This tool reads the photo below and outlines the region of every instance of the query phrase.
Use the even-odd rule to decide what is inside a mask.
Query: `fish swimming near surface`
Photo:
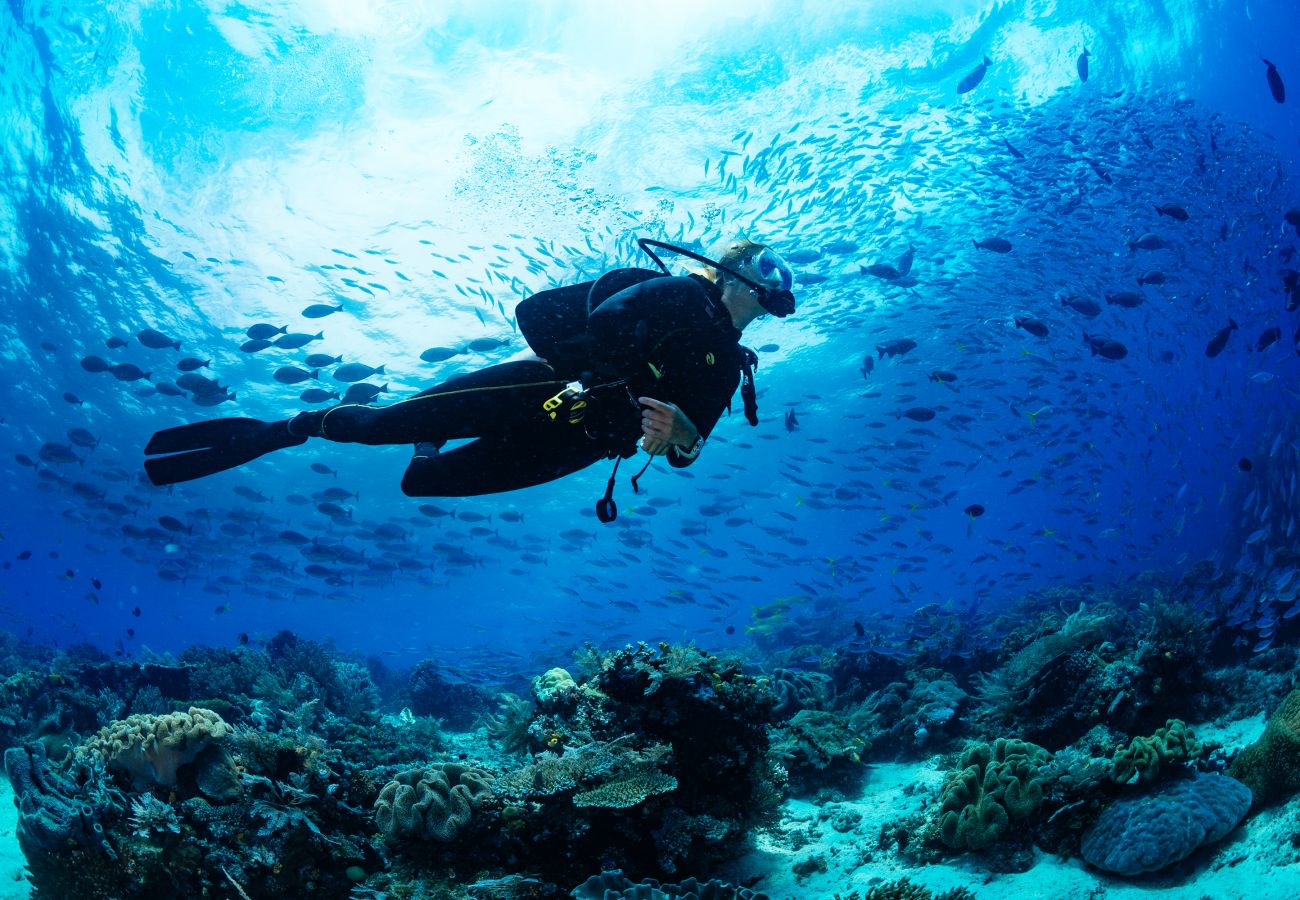
[[[1010,144],[1008,140],[1004,137],[1003,140],[1004,144],[1013,157],[1017,159],[1025,159],[1025,155],[1020,151]]]
[[[1266,59],[1262,59],[1267,68],[1266,72],[1266,76],[1269,87],[1274,100],[1280,104],[1285,103],[1285,87],[1279,72],[1274,64]]]
[[[1020,328],[1032,335],[1038,337],[1047,337],[1049,333],[1049,329],[1047,325],[1039,320],[1031,317],[1026,317],[1018,316],[1013,319],[1015,327]]]
[[[149,380],[151,373],[142,370],[137,366],[131,363],[120,363],[111,367],[107,370],[119,381],[126,381]]]
[[[269,341],[279,335],[287,333],[287,326],[279,327],[264,323],[260,323],[249,327],[245,332],[247,337],[252,340],[264,340]]]
[[[143,346],[153,349],[160,349],[173,348],[179,350],[181,346],[181,342],[153,329],[144,329],[138,333],[137,338]]]
[[[430,363],[435,363],[444,361],[457,355],[461,352],[457,349],[442,347],[434,347],[426,350],[420,354],[420,359],[425,362]]]
[[[858,248],[858,244],[852,241],[840,239],[842,240],[835,240],[823,245],[823,251],[830,254],[843,255],[855,252]]]
[[[1130,252],[1134,252],[1137,250],[1157,250],[1166,248],[1168,245],[1162,237],[1153,233],[1145,233],[1135,241],[1127,241],[1126,243]]]
[[[792,432],[799,429],[799,424],[795,410],[791,409],[786,412],[784,419],[784,425],[787,432]]]
[[[940,370],[935,370],[930,373],[928,377],[928,381],[948,384],[957,381],[957,375],[953,373]]]
[[[362,381],[372,375],[384,373],[385,366],[372,367],[358,363],[350,363],[341,366],[334,371],[332,376],[335,380],[346,383]]]
[[[933,420],[936,416],[935,410],[925,407],[914,407],[895,413],[896,418],[900,418],[905,417],[918,422],[927,422]]]
[[[1205,353],[1206,357],[1211,358],[1217,357],[1224,349],[1232,332],[1238,328],[1237,323],[1229,317],[1228,325],[1218,331],[1208,343],[1205,349]]]
[[[878,358],[901,356],[916,348],[916,342],[909,339],[896,339],[883,342],[875,347],[879,355]]]
[[[308,355],[304,361],[305,365],[309,368],[322,368],[342,362],[343,356],[331,356],[327,354],[319,353]]]
[[[342,312],[344,308],[343,305],[332,306],[327,304],[312,304],[302,310],[301,315],[306,318],[310,318],[314,319],[326,317],[337,312]]]
[[[1003,254],[1011,252],[1012,248],[1012,244],[1006,239],[999,237],[992,237],[977,241],[971,239],[976,249],[983,249]]]
[[[303,391],[300,395],[300,401],[307,403],[320,403],[332,400],[336,400],[340,399],[340,395],[336,392],[326,390],[319,388],[312,388]]]
[[[106,346],[110,349],[118,349],[123,348],[129,345],[129,341],[123,338],[116,336],[108,338],[105,342]]]
[[[99,373],[108,372],[112,366],[109,363],[100,357],[91,355],[83,358],[80,362],[81,367],[86,371],[92,373]]]
[[[913,264],[915,253],[915,249],[914,245],[909,244],[909,247],[900,258],[896,266],[897,271],[899,276],[904,276],[910,273]]]
[[[1185,209],[1179,206],[1172,204],[1165,204],[1163,205],[1155,205],[1154,208],[1159,215],[1168,217],[1178,221],[1188,221],[1189,216]]]
[[[287,333],[276,339],[272,343],[277,347],[281,349],[298,349],[313,341],[323,339],[323,332],[319,332],[314,335],[303,333]]]
[[[1084,316],[1092,319],[1101,313],[1101,307],[1097,302],[1087,298],[1072,296],[1062,297],[1062,306],[1072,309]]]
[[[874,358],[868,353],[864,358],[860,370],[865,380],[873,371],[875,362]]]
[[[985,76],[988,68],[991,64],[991,60],[985,55],[982,62],[970,72],[961,79],[955,91],[959,94],[964,94],[969,92],[979,85]]]
[[[192,357],[187,357],[177,363],[177,369],[183,372],[188,372],[195,371],[200,368],[210,367],[210,360],[202,360]]]
[[[886,280],[894,280],[901,277],[902,273],[895,267],[888,264],[880,263],[867,266],[860,266],[860,270],[861,274],[871,275]]]
[[[273,345],[270,341],[263,339],[251,339],[240,344],[240,351],[246,353],[257,353]]]
[[[1089,61],[1090,53],[1086,46],[1076,60],[1076,67],[1079,78],[1081,82],[1087,82],[1089,75]]]
[[[320,378],[318,369],[309,372],[299,368],[290,366],[278,368],[273,375],[275,381],[285,384],[296,384],[308,380]]]
[[[369,403],[380,393],[388,392],[388,385],[377,386],[364,382],[350,385],[343,397],[343,402],[350,403]]]

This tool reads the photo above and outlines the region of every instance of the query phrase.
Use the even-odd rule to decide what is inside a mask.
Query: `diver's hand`
[[[698,435],[698,429],[681,410],[674,404],[662,402],[648,397],[640,397],[637,402],[643,406],[642,419],[643,437],[641,441],[642,448],[652,455],[663,455],[674,445],[687,447],[694,443]]]

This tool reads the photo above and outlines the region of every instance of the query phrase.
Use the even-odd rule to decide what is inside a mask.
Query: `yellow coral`
[[[154,785],[173,787],[177,786],[177,769],[193,761],[209,744],[231,734],[233,729],[212,710],[191,706],[188,711],[163,715],[139,714],[111,723],[86,741],[80,748],[81,752],[95,752],[103,756],[107,766],[129,772],[137,790]]]

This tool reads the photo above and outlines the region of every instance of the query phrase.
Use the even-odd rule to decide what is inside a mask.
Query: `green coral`
[[[450,763],[431,769],[413,769],[398,773],[380,792],[375,804],[375,819],[380,831],[392,840],[407,838],[426,838],[449,843],[471,819],[473,813],[491,794],[492,777],[489,773],[469,767]]]
[[[884,883],[871,888],[861,896],[861,900],[974,900],[975,895],[965,888],[956,888],[937,894],[920,885],[915,884],[905,877],[896,881]],[[857,900],[859,895],[855,892],[845,897],[835,894],[836,900]]]
[[[944,782],[937,822],[940,836],[944,843],[955,849],[983,850],[1000,840],[1010,821],[1028,819],[1041,805],[1044,793],[1044,778],[1040,769],[1050,761],[1050,753],[1043,748],[1025,741],[999,738],[993,745],[982,743],[969,744],[963,753],[959,768],[949,773]]]
[[[1150,737],[1135,737],[1128,747],[1117,750],[1113,757],[1111,779],[1122,784],[1151,783],[1158,780],[1165,766],[1186,764],[1200,756],[1201,748],[1193,733],[1181,719],[1170,719]]]
[[[1255,805],[1262,807],[1285,801],[1300,789],[1300,688],[1287,695],[1270,719],[1263,734],[1257,742],[1241,751],[1228,769],[1228,774],[1245,784],[1253,793]]]

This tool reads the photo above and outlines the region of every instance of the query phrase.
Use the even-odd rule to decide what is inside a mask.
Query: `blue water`
[[[1230,573],[1243,557],[1252,482],[1237,460],[1289,453],[1296,402],[1295,316],[1282,312],[1282,253],[1298,243],[1281,216],[1296,204],[1297,104],[1273,102],[1260,56],[1300,84],[1291,3],[1088,3],[746,4],[742,13],[672,3],[613,10],[599,3],[421,9],[413,5],[72,3],[8,2],[0,12],[4,148],[0,202],[4,495],[2,608],[8,629],[41,642],[88,642],[131,658],[284,629],[408,663],[430,654],[484,673],[529,670],[517,657],[552,659],[584,641],[694,640],[713,649],[745,646],[756,607],[785,606],[789,640],[851,638],[854,618],[888,641],[914,631],[914,610],[963,619],[1053,587],[1180,571],[1201,558]],[[512,310],[524,295],[638,260],[635,236],[703,243],[738,232],[820,258],[800,265],[799,314],[746,333],[760,353],[760,426],[745,426],[738,404],[689,471],[653,465],[638,496],[621,481],[619,522],[603,527],[591,515],[608,467],[514,494],[437,503],[454,515],[431,519],[397,489],[410,449],[312,444],[170,491],[141,479],[142,446],[154,430],[218,414],[282,418],[305,406],[270,374],[316,351],[386,368],[384,402],[522,350]],[[211,410],[79,366],[91,354],[173,380],[178,359],[197,355],[238,399]],[[286,529],[411,568],[379,577],[364,561],[332,562],[334,585],[303,573],[308,560],[277,536]],[[302,350],[240,353],[245,329],[260,321],[325,336]],[[71,464],[19,464],[76,427],[100,440]],[[357,491],[346,526],[288,499],[332,487]],[[861,274],[861,266],[893,261],[916,245],[910,287]],[[496,337],[502,346],[428,365],[421,351]],[[917,349],[860,372],[875,344],[914,339]],[[1089,355],[1082,330],[1123,342],[1125,360]],[[133,336],[150,327],[181,341],[181,351],[147,349]],[[1104,307],[1092,321],[1061,306],[1061,295],[1091,297]],[[987,54],[993,61],[981,85],[959,96],[955,86]],[[1241,326],[1216,359],[1203,348],[1230,317]],[[1042,340],[1013,326],[1014,316],[1039,317],[1051,330]],[[343,312],[315,321],[298,314],[310,303],[342,304]],[[1106,305],[1104,294],[1140,290],[1140,308]],[[1145,231],[1167,239],[1165,250],[1126,250]],[[895,417],[915,405],[938,410],[928,424]],[[971,246],[994,235],[1013,242],[1007,255]],[[1272,324],[1283,338],[1262,353],[1250,349]],[[1138,288],[1135,275],[1160,268],[1167,283]],[[1165,202],[1186,207],[1186,223],[1156,215]],[[158,538],[163,515],[193,528]],[[1091,77],[1081,83],[1075,60],[1086,45]],[[401,526],[405,540],[375,535],[383,523]],[[950,386],[926,379],[936,369],[958,375]]]

